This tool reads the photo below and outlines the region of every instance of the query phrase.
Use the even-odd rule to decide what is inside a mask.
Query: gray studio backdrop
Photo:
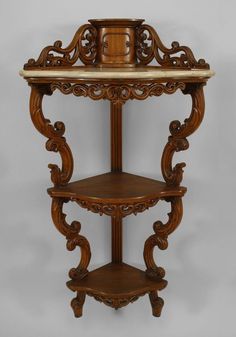
[[[107,1],[66,1],[0,0],[1,49],[0,58],[1,89],[0,162],[1,209],[0,244],[0,337],[15,337],[113,336],[210,337],[232,337],[236,336],[235,317],[236,285],[235,233],[235,178],[236,166],[235,127],[236,123],[235,112],[236,82],[235,1],[172,1]],[[178,230],[170,237],[168,250],[163,252],[156,250],[155,254],[158,264],[166,268],[169,285],[160,295],[166,300],[161,319],[152,317],[148,295],[117,312],[87,297],[84,307],[84,316],[80,319],[75,319],[69,305],[74,294],[66,288],[67,271],[79,261],[79,250],[68,252],[65,247],[65,239],[55,230],[50,217],[50,200],[45,191],[50,185],[50,178],[47,166],[49,162],[58,162],[58,155],[46,152],[44,148],[45,140],[32,126],[28,110],[29,88],[24,80],[18,76],[18,72],[28,58],[37,56],[43,47],[59,39],[67,45],[78,27],[92,17],[131,17],[143,18],[156,28],[166,45],[175,40],[192,48],[197,58],[205,58],[216,72],[216,76],[209,81],[205,89],[206,99],[206,116],[199,130],[189,138],[190,150],[176,155],[176,160],[187,161],[183,185],[189,188],[184,200],[184,217]],[[160,155],[168,135],[168,123],[175,118],[184,119],[190,113],[190,98],[177,93],[171,96],[128,102],[124,108],[124,167],[126,171],[155,178],[160,177]],[[53,121],[63,120],[67,128],[66,135],[75,155],[75,168],[73,180],[109,171],[109,103],[105,101],[94,102],[88,99],[62,95],[58,92],[44,101],[44,114]],[[124,261],[143,267],[142,253],[144,241],[152,232],[152,223],[158,219],[165,220],[168,209],[164,202],[146,212],[126,218],[124,222]],[[86,211],[73,204],[65,206],[69,220],[79,219],[82,224],[82,232],[91,241],[92,255],[91,268],[104,264],[110,260],[110,219]]]

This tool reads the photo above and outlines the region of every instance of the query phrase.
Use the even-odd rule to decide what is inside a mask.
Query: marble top
[[[134,79],[190,79],[199,78],[208,79],[214,75],[214,71],[207,69],[192,69],[186,70],[164,69],[159,67],[145,66],[147,67],[125,68],[108,68],[74,67],[71,69],[51,69],[29,70],[20,70],[20,75],[26,78],[40,78],[77,79]]]

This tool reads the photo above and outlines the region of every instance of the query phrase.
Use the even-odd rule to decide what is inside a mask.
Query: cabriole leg
[[[146,270],[146,274],[148,277],[158,281],[164,278],[165,274],[165,270],[161,267],[158,267],[155,262],[153,254],[155,246],[158,246],[162,251],[168,247],[168,236],[176,229],[180,222],[182,218],[183,209],[182,205],[182,201],[181,197],[172,197],[165,200],[171,203],[171,211],[172,212],[168,213],[169,218],[166,224],[164,224],[160,221],[158,221],[153,224],[153,227],[155,234],[151,235],[146,241],[144,247],[144,258],[147,269]],[[149,293],[150,302],[152,307],[153,315],[159,317],[164,303],[163,299],[159,297],[157,291]]]
[[[81,317],[83,312],[83,307],[85,300],[86,295],[85,292],[77,292],[77,296],[71,301],[71,306],[73,310],[74,314],[76,318]]]
[[[154,291],[149,293],[149,297],[152,308],[152,312],[153,316],[158,317],[160,317],[161,316],[161,312],[164,305],[164,300],[160,297],[158,296],[158,292],[156,291]]]
[[[67,249],[71,251],[75,249],[79,245],[81,252],[81,257],[79,265],[75,268],[72,268],[69,272],[69,277],[73,280],[77,279],[81,279],[87,276],[88,272],[87,268],[89,264],[91,256],[90,246],[88,240],[83,236],[79,234],[81,228],[81,224],[77,221],[73,221],[70,226],[66,221],[66,214],[63,213],[63,204],[68,201],[67,199],[57,198],[53,198],[52,201],[52,209],[51,209],[53,221],[57,229],[66,237],[67,241]],[[71,305],[75,315],[75,317],[82,317],[82,310],[85,299],[85,292],[78,292],[76,297],[71,301]]]
[[[81,257],[79,265],[75,268],[73,268],[69,271],[69,275],[71,279],[81,279],[85,277],[88,273],[87,268],[89,264],[91,256],[90,246],[88,240],[84,236],[80,235],[81,224],[77,221],[73,221],[70,226],[66,221],[66,214],[63,213],[63,204],[69,200],[58,198],[52,198],[52,205],[51,212],[53,221],[56,227],[62,235],[66,236],[67,242],[67,249],[70,251],[74,250],[79,245],[81,252]]]
[[[163,268],[157,266],[155,262],[153,254],[155,246],[158,246],[160,250],[165,250],[168,246],[168,237],[178,226],[181,221],[183,212],[182,200],[181,197],[172,197],[165,200],[171,203],[171,211],[172,212],[168,213],[169,218],[166,224],[164,224],[160,221],[156,221],[153,225],[153,229],[155,233],[148,238],[145,243],[144,248],[144,260],[147,268],[146,272],[149,277],[159,280],[165,277],[165,272]]]

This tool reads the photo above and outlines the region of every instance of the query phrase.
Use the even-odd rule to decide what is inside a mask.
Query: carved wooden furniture
[[[48,151],[59,152],[62,162],[61,168],[54,164],[49,164],[53,186],[47,190],[52,200],[52,219],[57,229],[66,237],[68,250],[74,250],[78,245],[82,251],[79,265],[69,271],[70,280],[66,285],[77,294],[71,303],[76,318],[81,316],[86,294],[107,305],[117,309],[137,300],[142,295],[149,294],[153,315],[160,316],[164,301],[157,293],[166,287],[165,270],[154,262],[153,251],[156,246],[163,250],[168,247],[168,237],[179,225],[183,214],[182,199],[186,191],[185,187],[180,186],[183,176],[184,163],[178,163],[173,168],[172,161],[175,152],[186,150],[189,145],[187,138],[199,127],[204,115],[204,99],[203,88],[207,81],[213,74],[208,65],[202,58],[198,62],[190,49],[173,42],[171,48],[165,47],[154,29],[141,20],[131,19],[106,19],[102,20],[92,20],[79,28],[70,44],[64,48],[59,40],[52,45],[44,48],[37,60],[31,59],[25,64],[21,74],[28,82],[31,88],[30,107],[31,118],[37,130],[47,138],[46,147]],[[175,93],[178,89],[186,95],[190,95],[192,99],[192,110],[190,116],[182,123],[177,120],[171,121],[169,129],[170,133],[161,160],[162,182],[122,171],[122,107],[128,99],[144,100],[149,97]],[[53,124],[43,116],[42,103],[44,95],[51,95],[56,90],[66,94],[89,97],[94,100],[105,99],[110,100],[111,118],[111,171],[103,174],[70,183],[73,171],[73,156],[64,136],[65,128],[63,122],[58,121]],[[167,224],[157,220],[153,225],[154,233],[145,241],[143,254],[146,267],[145,272],[123,262],[122,255],[122,219],[131,214],[136,214],[156,205],[161,199],[169,203],[171,208]],[[92,271],[88,271],[91,254],[89,241],[80,234],[81,224],[77,220],[68,225],[62,206],[69,201],[74,201],[81,207],[101,215],[105,214],[111,217],[112,235],[111,242],[112,246],[111,263]],[[157,66],[149,65],[153,60],[157,62]],[[75,65],[80,60],[84,65]]]

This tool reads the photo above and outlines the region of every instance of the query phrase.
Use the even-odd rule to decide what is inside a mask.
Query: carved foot
[[[154,291],[149,294],[149,297],[152,308],[152,312],[153,316],[158,317],[162,316],[161,315],[161,312],[164,305],[164,300],[160,297],[158,297],[158,295],[157,291]]]
[[[83,292],[77,292],[77,296],[71,301],[71,306],[74,312],[75,317],[77,318],[82,316],[83,305],[84,305],[86,294]]]

